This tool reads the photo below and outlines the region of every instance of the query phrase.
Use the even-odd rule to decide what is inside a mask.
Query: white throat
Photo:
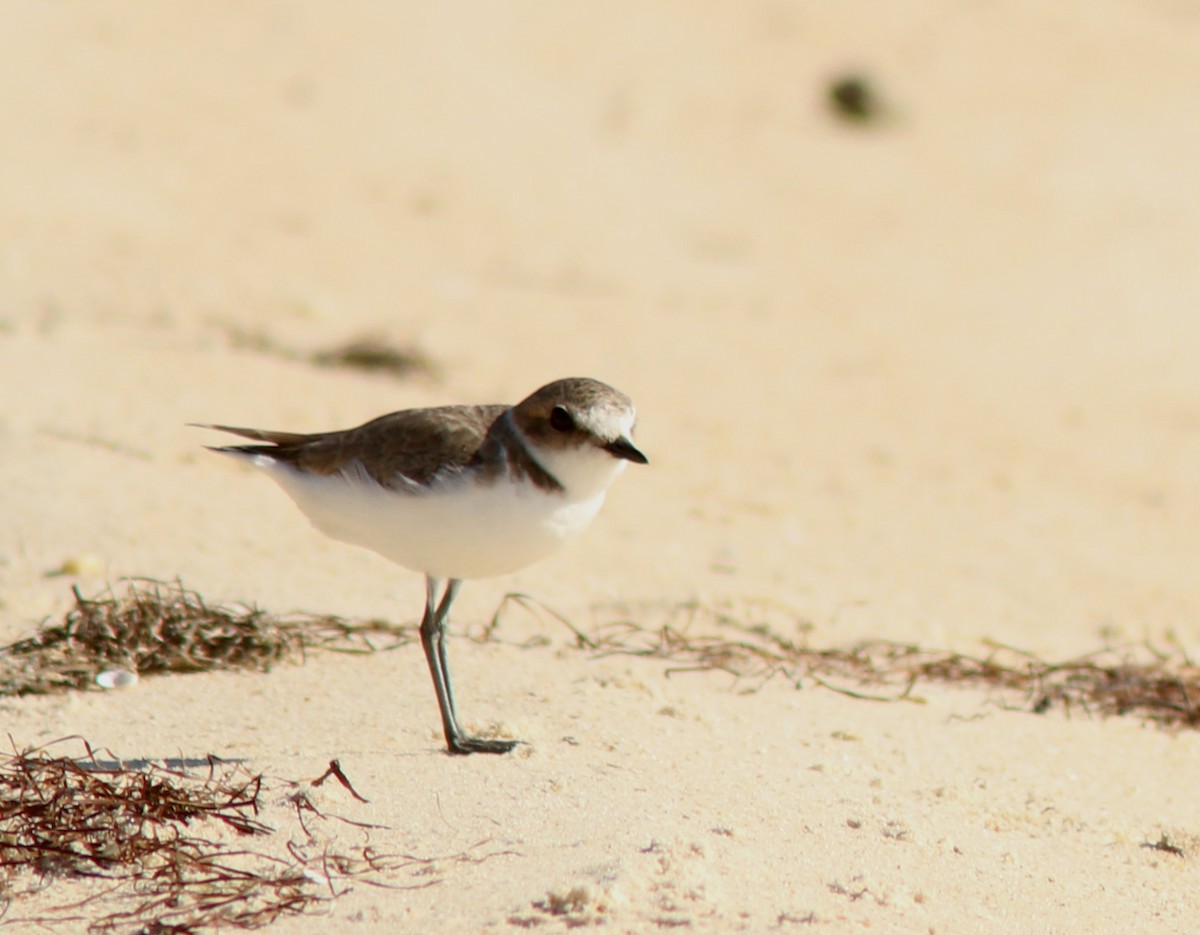
[[[572,501],[589,500],[604,493],[626,467],[626,461],[615,457],[605,450],[591,446],[565,449],[552,449],[538,448],[526,442],[527,448],[543,468],[564,487],[566,497]]]

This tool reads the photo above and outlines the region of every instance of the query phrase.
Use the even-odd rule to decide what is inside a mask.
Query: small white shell
[[[117,689],[131,687],[137,684],[138,676],[135,672],[125,669],[110,669],[98,673],[95,678],[96,684],[105,689]]]

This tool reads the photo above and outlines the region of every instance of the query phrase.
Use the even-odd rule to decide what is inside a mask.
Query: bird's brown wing
[[[454,406],[400,411],[379,417],[353,429],[307,435],[294,433],[215,425],[202,426],[269,443],[265,445],[236,446],[214,449],[231,454],[266,456],[313,474],[330,476],[359,466],[380,485],[395,489],[426,484],[439,474],[460,469],[472,461],[487,436],[488,430],[508,407],[501,405],[485,406]]]

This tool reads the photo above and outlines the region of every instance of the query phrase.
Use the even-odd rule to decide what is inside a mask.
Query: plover
[[[516,405],[459,405],[394,412],[349,430],[304,434],[205,424],[197,425],[268,443],[210,449],[247,461],[279,483],[318,530],[338,540],[367,548],[426,577],[426,599],[420,634],[438,701],[446,743],[451,753],[506,753],[518,742],[465,735],[458,723],[446,656],[445,637],[448,613],[463,580],[511,573],[543,558],[588,526],[603,504],[607,490],[628,462],[645,464],[648,460],[631,439],[637,413],[631,399],[612,387],[590,378],[572,378],[550,382]]]

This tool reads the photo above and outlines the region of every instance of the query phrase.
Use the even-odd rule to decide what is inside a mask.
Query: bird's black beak
[[[640,464],[648,464],[648,459],[627,437],[621,437],[603,447],[615,457]]]

